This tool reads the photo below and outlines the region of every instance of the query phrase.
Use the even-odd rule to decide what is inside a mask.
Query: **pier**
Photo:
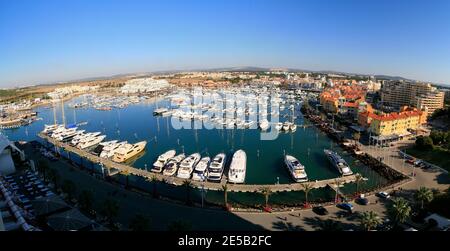
[[[189,179],[191,186],[198,188],[203,188],[207,190],[221,191],[223,185],[227,184],[227,190],[231,192],[256,192],[261,191],[262,188],[269,188],[273,192],[281,192],[302,191],[307,185],[312,189],[328,187],[334,187],[337,181],[342,185],[348,183],[356,182],[356,174],[346,176],[324,180],[319,180],[300,183],[278,184],[237,184],[227,183],[226,177],[223,177],[221,183],[196,181]],[[151,180],[156,178],[159,181],[163,181],[169,184],[179,186],[183,186],[187,179],[184,179],[172,176],[165,176],[159,173],[154,173],[144,169],[137,168],[124,164],[115,162],[111,160],[100,157],[65,143],[52,138],[42,133],[37,135],[55,146],[63,148],[66,151],[75,153],[75,154],[90,161],[102,165],[110,173],[111,169],[116,170],[120,173],[135,175]]]

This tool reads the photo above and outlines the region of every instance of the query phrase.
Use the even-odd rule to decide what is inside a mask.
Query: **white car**
[[[379,196],[379,197],[387,199],[391,197],[390,196],[387,192],[382,191],[384,192],[380,192],[376,194]]]

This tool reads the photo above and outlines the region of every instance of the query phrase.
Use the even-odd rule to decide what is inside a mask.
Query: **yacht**
[[[102,145],[104,147],[110,146],[115,144],[119,141],[117,140],[113,140],[109,141],[101,142],[100,145]]]
[[[247,157],[245,151],[241,150],[237,150],[233,155],[229,170],[228,177],[228,181],[232,183],[243,183],[245,182],[246,170],[246,165]]]
[[[210,163],[209,167],[208,168],[208,173],[207,180],[210,181],[220,181],[221,180],[224,168],[226,155],[223,153],[219,153],[221,154],[217,154]]]
[[[106,137],[106,135],[102,135],[98,136],[95,136],[91,137],[86,141],[78,144],[77,147],[80,149],[85,149],[96,145],[103,141]]]
[[[153,172],[161,173],[165,164],[172,158],[175,156],[176,152],[175,150],[170,150],[160,155],[156,161],[154,162],[153,167],[151,170]]]
[[[127,141],[123,141],[121,142],[120,142],[106,146],[103,148],[101,154],[100,152],[100,157],[103,158],[111,158],[115,154],[116,150],[125,145],[126,143],[127,145]]]
[[[173,176],[177,172],[178,166],[183,159],[185,158],[185,154],[180,154],[170,159],[169,160],[165,166],[164,165],[163,175],[168,176]]]
[[[203,157],[198,163],[195,168],[193,173],[192,178],[193,180],[202,181],[206,180],[207,176],[207,169],[210,162],[210,157]]]
[[[275,126],[276,130],[280,131],[282,129],[283,125],[283,123],[279,122],[278,123],[277,122]]]
[[[78,128],[74,127],[76,128],[67,128],[69,129],[63,128],[62,130],[58,131],[55,130],[52,134],[51,137],[56,139],[60,139],[60,138],[73,133],[77,131],[75,130]]]
[[[282,127],[283,131],[289,131],[290,129],[290,123],[288,122],[284,122],[284,123]]]
[[[102,133],[98,132],[94,132],[94,133],[81,134],[73,138],[72,137],[71,144],[76,146],[77,145],[81,143],[83,143],[90,139],[92,137],[98,136]]]
[[[297,125],[295,123],[291,123],[289,129],[293,132],[295,132],[297,128]]]
[[[128,143],[117,149],[114,154],[112,160],[119,163],[124,162],[128,160],[145,150],[145,147],[147,143],[146,141],[143,141],[133,144]]]
[[[44,130],[41,132],[46,133],[47,133],[47,134],[52,132],[61,127],[63,127],[62,125],[54,124],[52,125],[44,125]]]
[[[327,157],[331,163],[339,172],[342,176],[352,175],[353,173],[345,160],[339,155],[337,153],[327,149],[324,149],[324,152]]]
[[[199,161],[201,157],[199,153],[195,153],[190,155],[186,158],[180,163],[179,168],[177,172],[177,177],[181,178],[188,179],[190,178],[195,166]]]
[[[260,129],[264,131],[268,129],[270,125],[269,124],[267,120],[262,120],[261,122],[260,120],[259,127],[262,128]]]
[[[305,168],[296,158],[290,155],[286,155],[285,158],[285,163],[288,170],[292,178],[297,182],[304,182],[308,181],[308,178],[306,173]]]
[[[77,135],[84,133],[84,130],[78,131],[74,130],[70,130],[65,133],[61,134],[55,138],[60,141],[66,142],[70,140]]]

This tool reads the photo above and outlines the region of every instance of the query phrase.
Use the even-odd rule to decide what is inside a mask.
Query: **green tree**
[[[305,204],[308,204],[309,200],[308,202],[308,197],[309,193],[313,188],[313,186],[309,183],[304,183],[303,185],[302,183],[302,187],[305,195]]]
[[[365,182],[364,181],[364,179],[362,175],[358,173],[355,175],[356,189],[357,194],[359,194],[359,190],[361,183]]]
[[[433,192],[429,189],[425,187],[421,187],[416,191],[415,195],[415,199],[420,202],[421,206],[421,209],[423,209],[425,203],[430,203],[433,199]]]
[[[67,179],[63,181],[61,188],[68,196],[68,199],[71,200],[72,200],[75,194],[76,190],[76,186],[74,182],[70,180]]]
[[[330,219],[328,219],[324,221],[320,221],[319,226],[321,231],[341,231],[343,230],[342,225],[339,221],[337,221]]]
[[[268,205],[269,197],[270,196],[272,192],[270,188],[271,187],[263,187],[262,189],[261,187],[261,192],[263,195],[265,199],[265,206],[267,209]]]
[[[426,136],[418,136],[415,143],[417,148],[421,150],[432,150],[434,146],[433,145],[433,141],[430,137]]]
[[[150,219],[148,216],[140,214],[136,214],[131,220],[128,228],[132,231],[149,231],[150,229],[151,220]]]
[[[119,212],[119,205],[117,202],[117,201],[110,199],[106,199],[103,203],[102,209],[101,210],[101,214],[103,214],[106,218],[111,225],[117,216]]]
[[[360,219],[361,225],[366,231],[369,231],[375,228],[380,224],[381,224],[381,220],[379,216],[374,212],[372,211],[368,211],[370,212],[363,212]]]
[[[225,207],[228,207],[228,188],[227,184],[223,184],[225,185],[222,185],[222,190],[224,193],[224,201]]]
[[[410,207],[408,202],[403,198],[395,198],[397,199],[393,199],[393,202],[388,211],[390,216],[394,222],[396,226],[400,223],[404,223],[410,216],[411,212],[411,207]]]
[[[355,141],[355,145],[358,141],[359,142],[361,135],[359,132],[354,132],[352,136]]]
[[[93,200],[93,195],[92,191],[87,190],[83,190],[79,195],[78,200],[79,206],[82,211],[89,212],[92,210]]]

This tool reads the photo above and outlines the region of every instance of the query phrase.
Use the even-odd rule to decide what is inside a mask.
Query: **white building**
[[[171,86],[168,82],[168,81],[164,79],[160,80],[156,80],[152,78],[138,78],[140,79],[136,79],[128,80],[125,84],[125,85],[121,87],[121,92],[124,93],[128,94],[135,93],[145,93],[159,91],[170,87]]]
[[[10,152],[14,150],[19,152],[22,160],[26,160],[23,152],[15,146],[13,142],[9,141],[9,140],[5,135],[1,134],[0,135],[0,175],[9,175],[15,172],[15,166]]]

